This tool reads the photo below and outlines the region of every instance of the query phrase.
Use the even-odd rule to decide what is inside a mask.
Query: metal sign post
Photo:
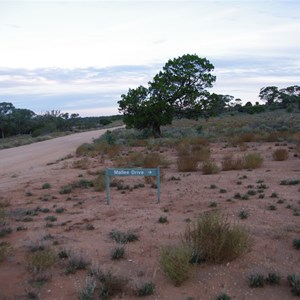
[[[106,169],[106,189],[107,205],[111,204],[110,203],[110,176],[148,176],[157,177],[157,195],[158,203],[160,203],[160,170],[159,168],[135,169],[119,169],[115,168],[113,169],[110,168]]]

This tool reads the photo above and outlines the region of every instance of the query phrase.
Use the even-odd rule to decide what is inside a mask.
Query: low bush
[[[36,274],[37,273],[45,271],[49,269],[56,263],[57,259],[57,255],[54,250],[53,250],[49,248],[43,248],[42,250],[36,251],[31,253],[27,255],[26,260],[27,269],[32,273]]]
[[[256,169],[262,166],[263,162],[263,160],[262,156],[258,153],[249,153],[244,156],[244,168],[249,169]]]
[[[177,160],[177,168],[179,172],[192,172],[197,171],[198,167],[198,159],[194,158],[196,157],[186,156],[179,156]]]
[[[163,271],[171,280],[176,287],[188,279],[189,275],[190,262],[192,254],[192,249],[186,245],[180,244],[182,245],[172,245],[166,246],[161,248],[160,252],[160,256],[159,260],[160,266]]]
[[[8,253],[10,248],[10,243],[6,242],[0,242],[0,263],[4,260]]]
[[[299,296],[300,296],[300,275],[292,274],[293,275],[288,275],[287,279],[289,283],[292,288],[292,290],[291,290],[294,295]]]
[[[203,174],[207,175],[211,174],[215,174],[219,173],[220,170],[218,166],[214,161],[210,160],[203,162],[202,166],[202,170]]]
[[[84,258],[82,254],[71,252],[70,252],[66,255],[68,256],[68,260],[66,268],[66,274],[73,274],[78,270],[82,270],[87,269],[88,265],[89,265],[89,261],[86,260],[86,258]]]
[[[250,238],[247,232],[242,228],[236,225],[231,225],[224,216],[216,212],[209,212],[200,216],[197,221],[191,224],[188,224],[187,228],[184,234],[184,241],[193,251],[194,258],[193,261],[197,262],[206,261],[216,263],[221,263],[225,261],[230,261],[240,256],[249,250],[250,244]]]
[[[277,149],[273,152],[272,156],[275,161],[284,161],[288,159],[288,151],[286,149],[282,148],[278,149]]]
[[[222,170],[226,171],[231,170],[239,170],[244,168],[244,163],[242,158],[241,157],[233,158],[235,157],[231,154],[229,155],[225,155],[222,160],[221,162],[222,168]]]
[[[110,237],[116,242],[120,244],[126,244],[126,243],[135,241],[139,239],[139,237],[135,232],[131,231],[124,232],[120,231],[118,231],[114,230],[110,232]]]
[[[265,279],[263,275],[258,273],[254,273],[249,276],[249,286],[252,288],[263,287],[265,282]]]
[[[155,289],[155,284],[151,282],[147,282],[145,283],[144,283],[140,286],[137,288],[136,293],[138,297],[142,297],[146,296],[151,295],[154,293]]]

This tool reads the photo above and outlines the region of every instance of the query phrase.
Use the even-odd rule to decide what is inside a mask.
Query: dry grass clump
[[[74,168],[85,170],[89,168],[89,159],[87,157],[83,157],[85,158],[82,158],[78,160],[76,160],[74,161],[72,167],[73,165],[73,169]]]
[[[250,238],[247,232],[242,228],[236,225],[231,225],[225,217],[216,212],[210,212],[200,216],[196,222],[188,225],[183,237],[185,244],[189,246],[193,251],[193,262],[199,262],[204,261],[216,263],[228,262],[240,256],[249,250],[250,244]]]
[[[244,168],[244,162],[242,158],[240,157],[234,157],[233,154],[229,154],[224,156],[221,162],[222,168],[222,170],[226,171],[231,170],[239,170]]]
[[[190,260],[192,255],[192,249],[187,246],[182,244],[180,245],[169,245],[161,248],[160,253],[160,257],[159,261],[161,268],[165,274],[169,277],[176,287],[183,282],[188,279],[189,275],[190,264]]]
[[[197,158],[189,156],[179,156],[177,162],[177,168],[179,172],[190,172],[197,171],[198,166],[198,162],[199,162]]]
[[[263,160],[262,156],[258,153],[250,153],[248,154],[247,154],[242,157],[237,157],[235,158],[232,154],[226,155],[223,158],[222,163],[221,161],[222,166],[222,170],[226,171],[231,170],[252,169],[256,169],[262,166]]]
[[[106,187],[106,178],[105,171],[103,171],[99,172],[99,175],[95,178],[93,182],[93,186],[95,191],[99,191],[100,192],[105,191]]]
[[[44,248],[41,250],[39,250],[32,253],[28,254],[26,258],[26,262],[27,268],[30,272],[35,274],[41,272],[48,270],[56,263],[58,257],[56,253],[52,249],[48,248]]]
[[[220,170],[218,166],[214,161],[210,160],[203,162],[202,169],[203,174],[207,175],[210,174],[214,174],[219,173]]]
[[[263,157],[258,153],[249,153],[244,156],[244,168],[249,169],[256,169],[262,166],[263,162]]]
[[[284,161],[288,159],[288,151],[284,148],[278,148],[280,149],[276,149],[273,153],[272,156],[275,161]]]
[[[8,253],[10,248],[11,248],[10,243],[6,242],[0,242],[0,263],[4,260]]]

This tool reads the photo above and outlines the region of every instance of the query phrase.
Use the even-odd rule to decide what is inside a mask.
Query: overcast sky
[[[82,116],[107,115],[117,114],[120,95],[140,85],[146,85],[168,60],[188,53],[206,57],[215,67],[216,82],[212,91],[222,94],[228,94],[246,101],[257,102],[260,88],[265,86],[274,85],[282,88],[300,83],[300,1],[242,1],[191,1],[187,0],[175,1],[88,1],[24,1],[0,1],[0,102],[11,102],[18,108],[27,108],[39,113],[55,109],[63,112],[78,113]]]

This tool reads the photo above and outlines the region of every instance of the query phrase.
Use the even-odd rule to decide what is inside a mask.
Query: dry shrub
[[[76,149],[76,156],[83,156],[94,157],[98,155],[99,154],[99,150],[97,148],[98,144],[91,144],[85,143],[81,145]]]
[[[85,170],[88,169],[89,165],[89,159],[86,157],[83,158],[78,160],[77,160],[73,162],[73,168],[81,169]]]
[[[166,165],[168,164],[167,160],[160,155],[161,154],[155,153],[148,153],[144,158],[143,163],[143,167],[146,168],[156,168],[161,165]]]
[[[192,261],[197,262],[206,261],[216,263],[228,262],[240,256],[249,250],[250,246],[250,238],[247,232],[242,228],[236,225],[231,225],[226,218],[217,212],[210,212],[200,216],[196,222],[188,225],[183,237],[184,243],[193,250],[193,254]]]
[[[299,155],[300,155],[300,143],[298,143],[295,148],[296,154]]]
[[[260,167],[263,163],[263,157],[258,153],[249,153],[244,156],[244,168],[249,169],[256,169]]]
[[[226,171],[231,170],[239,170],[244,168],[244,162],[242,158],[240,157],[234,158],[233,154],[228,154],[230,155],[225,155],[222,160],[221,164],[222,166],[222,170]]]
[[[196,138],[191,138],[190,140],[190,144],[193,145],[208,146],[209,144],[209,140],[207,138],[203,137],[194,137]]]
[[[276,149],[273,153],[272,156],[275,161],[284,161],[288,159],[288,152],[287,150],[283,148],[278,148],[280,149]]]
[[[202,169],[203,174],[207,175],[210,174],[215,174],[219,172],[220,170],[218,166],[214,161],[210,160],[203,162]]]
[[[105,171],[101,171],[97,177],[98,178],[94,179],[93,183],[94,189],[95,191],[99,191],[101,192],[105,190],[106,188],[106,180]]]
[[[159,261],[161,268],[165,274],[169,277],[176,287],[182,283],[187,280],[189,276],[190,260],[192,256],[192,249],[186,245],[180,244],[182,245],[171,245],[161,248],[160,253],[160,257]]]
[[[107,153],[109,157],[110,158],[112,159],[119,156],[121,151],[121,146],[119,145],[109,145],[109,147],[107,149]]]
[[[32,273],[37,273],[45,271],[49,269],[54,265],[57,260],[57,255],[53,250],[49,248],[45,248],[45,249],[34,252],[27,255],[26,259],[27,269]]]
[[[2,262],[5,258],[9,252],[9,251],[11,247],[9,243],[7,242],[0,242],[0,262]]]
[[[210,149],[208,147],[204,147],[200,145],[193,145],[191,149],[191,155],[196,159],[199,161],[207,161],[210,157]]]
[[[177,152],[178,156],[188,156],[190,153],[190,145],[188,141],[186,140],[184,140],[180,142],[177,146]]]
[[[144,160],[144,156],[142,152],[135,151],[130,153],[126,160],[127,162],[127,167],[142,167]]]
[[[177,168],[179,172],[190,172],[197,171],[198,163],[198,159],[192,156],[179,156],[177,162]]]

